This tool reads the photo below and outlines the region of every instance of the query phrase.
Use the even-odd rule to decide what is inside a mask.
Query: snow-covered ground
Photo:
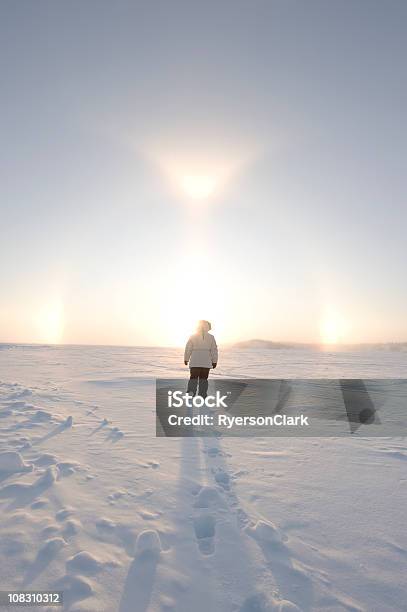
[[[64,590],[66,611],[141,612],[260,612],[304,610],[362,610],[378,612],[406,610],[407,514],[407,447],[405,438],[155,438],[155,377],[185,376],[181,352],[174,349],[4,346],[0,347],[0,470],[0,590]],[[407,353],[387,352],[351,354],[291,351],[229,350],[223,351],[215,376],[242,377],[407,377]]]

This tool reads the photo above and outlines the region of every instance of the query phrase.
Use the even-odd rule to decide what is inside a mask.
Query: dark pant
[[[199,380],[199,390],[198,394],[205,399],[207,395],[208,383],[208,377],[210,368],[195,367],[190,367],[190,379],[188,383],[187,392],[195,396],[197,392],[198,384]]]

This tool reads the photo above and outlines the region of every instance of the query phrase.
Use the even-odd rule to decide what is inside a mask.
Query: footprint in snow
[[[211,514],[204,514],[194,518],[194,530],[200,552],[204,555],[212,555],[215,551],[215,534],[216,520]]]
[[[100,424],[94,429],[92,431],[90,435],[92,436],[93,435],[100,431],[109,425],[109,423],[108,419],[104,418]]]
[[[68,518],[74,513],[74,509],[71,507],[65,507],[58,511],[55,516],[57,521],[62,522],[66,520]]]
[[[214,487],[205,486],[200,489],[193,507],[203,509],[208,508],[221,509],[225,507],[225,503],[219,493],[218,489]]]
[[[77,535],[82,527],[81,522],[75,519],[70,519],[66,521],[65,526],[62,532],[63,535],[65,539],[69,539]]]
[[[109,441],[113,443],[117,442],[119,440],[124,437],[124,433],[117,427],[115,427],[111,429],[106,438]]]
[[[66,565],[68,572],[72,574],[82,574],[91,576],[101,572],[106,567],[116,567],[120,564],[114,561],[103,561],[86,551],[81,551],[67,560]]]
[[[268,597],[264,592],[258,592],[250,595],[245,599],[238,612],[301,612],[299,608],[293,603],[287,600],[277,600],[271,597]]]
[[[222,486],[225,490],[229,490],[230,486],[230,478],[228,474],[224,470],[220,469],[214,473],[215,481],[216,481],[218,485]]]
[[[64,604],[69,610],[75,602],[88,598],[94,594],[93,588],[90,582],[80,576],[71,575],[67,574],[55,582],[52,586],[52,590],[63,591],[64,597]]]
[[[36,509],[40,509],[44,507],[49,504],[48,500],[44,499],[45,498],[41,498],[36,501],[32,503],[30,507],[35,510]]]
[[[225,454],[218,448],[216,447],[210,447],[212,448],[205,449],[203,452],[206,454],[211,457],[222,456]]]
[[[127,491],[122,490],[118,490],[108,495],[108,498],[107,498],[110,504],[113,504],[118,500],[127,495]]]
[[[212,555],[215,551],[215,539],[216,519],[210,514],[202,514],[194,519],[194,530],[200,552],[204,555]]]

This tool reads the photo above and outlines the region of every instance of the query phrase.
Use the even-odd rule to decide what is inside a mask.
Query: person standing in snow
[[[187,342],[184,354],[184,362],[186,366],[189,364],[190,370],[190,378],[188,385],[187,392],[195,396],[199,385],[199,395],[205,398],[207,394],[208,384],[208,376],[211,368],[216,368],[218,360],[218,351],[216,341],[213,335],[208,332],[211,330],[211,322],[202,319],[198,324],[196,333],[191,336]]]

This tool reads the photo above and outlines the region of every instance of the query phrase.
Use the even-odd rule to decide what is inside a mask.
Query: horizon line
[[[237,345],[246,343],[257,342],[281,345],[304,346],[321,348],[330,347],[367,346],[403,345],[407,344],[407,340],[394,341],[348,342],[327,343],[319,342],[286,341],[274,340],[268,340],[256,338],[251,338],[247,340],[240,340],[233,342],[220,343],[219,346],[226,348],[230,348],[234,347],[239,348]],[[183,345],[179,345],[173,344],[169,345],[151,344],[105,344],[73,342],[52,343],[48,342],[8,342],[0,341],[0,346],[25,346],[48,347],[62,347],[66,346],[77,347],[125,348],[182,348]]]

